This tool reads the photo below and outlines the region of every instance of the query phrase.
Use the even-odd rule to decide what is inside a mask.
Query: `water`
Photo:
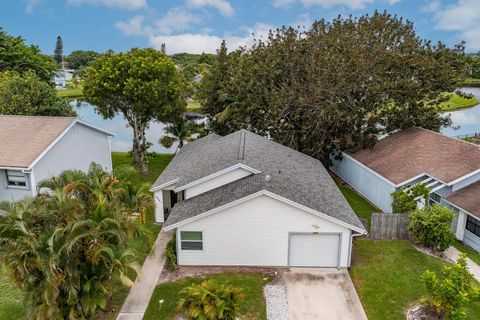
[[[472,108],[464,109],[457,111],[450,112],[453,124],[452,123],[452,127],[446,128],[442,130],[442,133],[449,136],[455,136],[476,133],[480,132],[480,104]],[[470,93],[474,95],[480,99],[480,88],[472,87],[464,87],[459,89],[466,93]]]
[[[131,128],[127,126],[127,123],[121,114],[116,115],[113,119],[105,119],[100,115],[96,113],[93,106],[86,102],[83,101],[78,104],[75,104],[75,109],[80,119],[113,134],[111,142],[111,147],[112,151],[120,151],[124,152],[132,150],[132,140],[133,132]],[[158,143],[159,138],[164,135],[165,124],[158,122],[152,122],[146,133],[147,140],[154,145],[148,150],[160,153],[174,153],[178,144],[176,143],[170,148],[167,149]]]

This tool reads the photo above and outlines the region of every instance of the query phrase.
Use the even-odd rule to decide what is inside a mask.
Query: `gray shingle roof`
[[[175,156],[171,163],[157,180],[154,187],[179,177],[176,187],[184,185],[225,168],[242,163],[262,172],[252,175],[175,204],[164,226],[169,226],[202,213],[255,193],[262,190],[266,190],[332,217],[363,230],[363,226],[320,161],[294,150],[245,130],[241,130],[224,137],[216,135],[211,135],[188,144]],[[270,175],[270,181],[266,181],[265,176]]]

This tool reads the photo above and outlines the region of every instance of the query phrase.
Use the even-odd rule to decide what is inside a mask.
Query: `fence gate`
[[[374,213],[371,217],[371,224],[369,236],[368,235],[369,239],[378,240],[405,240],[409,239],[409,235],[408,226],[410,219],[408,214],[379,213],[378,213]]]

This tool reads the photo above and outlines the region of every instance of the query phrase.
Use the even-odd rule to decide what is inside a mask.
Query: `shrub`
[[[177,310],[184,313],[189,318],[203,320],[233,320],[238,316],[239,310],[239,304],[244,298],[242,289],[220,284],[212,280],[208,280],[199,285],[194,284],[180,291],[180,298],[177,305]]]
[[[167,269],[171,270],[175,270],[177,266],[176,245],[176,236],[174,235],[172,239],[167,243],[165,254],[166,258],[166,265]]]
[[[480,300],[480,289],[473,285],[473,276],[468,272],[465,259],[465,255],[462,254],[455,264],[451,265],[445,265],[442,274],[442,279],[439,279],[435,273],[429,270],[425,271],[422,278],[428,290],[427,304],[435,310],[438,315],[439,319],[448,319],[457,320],[466,318],[465,306],[473,302]]]
[[[393,212],[398,213],[408,213],[414,211],[417,207],[417,202],[415,199],[419,197],[423,197],[427,202],[430,190],[423,184],[415,184],[410,190],[406,191],[406,187],[399,191],[395,192],[391,194],[393,201],[392,206]]]
[[[443,251],[449,247],[454,241],[454,235],[451,229],[451,224],[455,214],[452,209],[436,204],[435,205],[416,210],[410,214],[411,220],[409,226],[409,230],[413,233],[414,239],[417,243],[421,243],[428,247],[438,251]]]

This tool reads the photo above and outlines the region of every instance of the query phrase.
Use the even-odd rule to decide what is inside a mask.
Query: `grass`
[[[205,280],[214,279],[220,283],[227,284],[243,289],[244,299],[240,305],[240,318],[243,320],[266,319],[266,309],[263,294],[263,286],[272,279],[260,273],[237,274],[227,273],[225,274],[211,275],[203,277],[190,277],[173,282],[165,283],[157,286],[155,289],[146,312],[143,319],[146,320],[161,319],[165,320],[174,319],[176,314],[176,305],[178,298],[178,293],[184,288],[195,283],[199,284]],[[161,305],[159,302],[160,300],[165,300]]]
[[[468,258],[469,258],[476,263],[480,265],[480,253],[467,245],[457,240],[453,243],[453,246],[460,251],[466,254]]]
[[[457,86],[476,87],[480,87],[480,79],[474,78],[466,78],[464,81],[457,83]]]
[[[0,266],[0,307],[0,320],[19,319],[26,319],[26,313],[23,301],[23,297],[21,291],[10,283],[8,272],[2,263]]]
[[[187,108],[186,106],[187,111],[194,112],[200,112],[202,107],[200,103],[195,101],[192,101],[187,103]]]
[[[368,224],[370,227],[371,217],[372,213],[381,212],[381,210],[377,208],[367,200],[342,181],[341,182],[339,178],[335,177],[335,181],[338,187],[355,213],[361,218],[368,220]]]
[[[83,93],[82,88],[83,90],[82,84],[78,84],[76,87],[76,88],[65,89],[61,89],[57,90],[57,96],[64,98],[71,99],[78,99],[83,98]]]
[[[0,265],[0,320],[17,319],[26,319],[26,312],[21,291],[10,283],[9,277],[7,271],[3,265]],[[165,154],[158,154],[149,159],[149,175],[143,176],[139,172],[130,179],[135,184],[141,184],[145,183],[152,184],[169,163],[173,155]],[[153,208],[150,208],[147,213],[147,227],[150,231],[152,235],[152,239],[147,244],[143,241],[133,240],[129,241],[128,247],[136,251],[138,256],[138,261],[141,265],[149,253],[154,242],[154,240],[161,228],[157,225],[153,224]],[[112,299],[109,304],[115,311],[103,315],[106,319],[111,320],[115,319],[129,291],[130,290],[119,283],[115,283],[112,289]],[[112,156],[113,167],[132,163],[132,158],[127,153],[115,152]]]
[[[416,303],[427,294],[426,287],[420,279],[423,272],[428,269],[439,274],[445,262],[439,259],[424,254],[418,251],[407,241],[386,241],[356,240],[350,273],[369,320],[404,320],[407,309]],[[477,303],[468,308],[468,319],[480,319],[480,304]]]
[[[449,100],[440,104],[442,110],[445,111],[451,111],[456,110],[473,107],[474,106],[480,103],[477,97],[467,98],[463,97],[455,93],[449,93],[450,97]]]

